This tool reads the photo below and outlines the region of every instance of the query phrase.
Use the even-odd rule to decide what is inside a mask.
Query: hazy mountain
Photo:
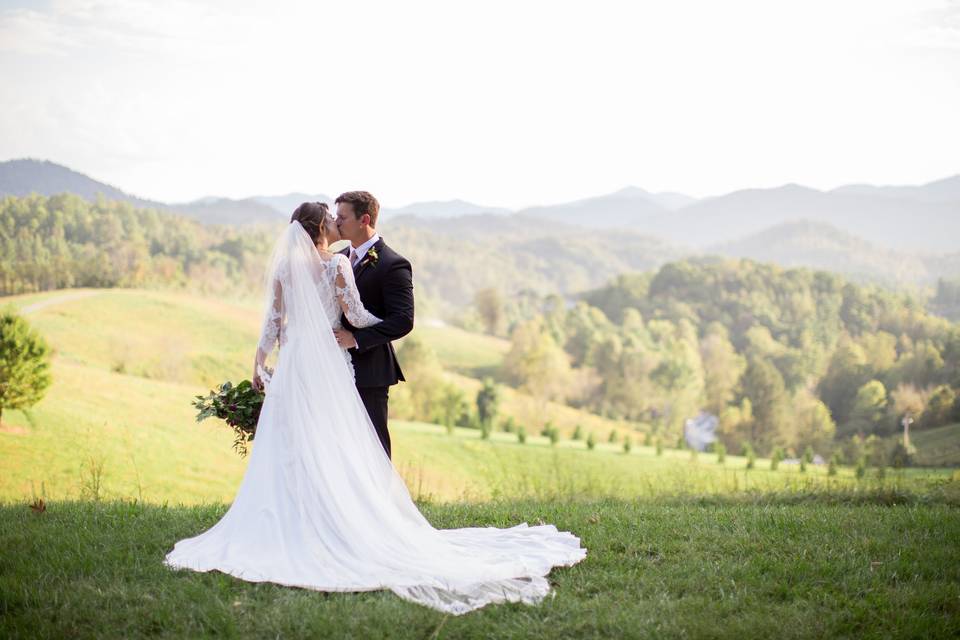
[[[748,189],[697,201],[675,194],[651,194],[633,186],[609,195],[556,205],[526,209],[519,213],[553,221],[580,225],[589,229],[630,229],[646,235],[661,237],[681,245],[702,247],[724,242],[732,242],[774,226],[801,219],[827,223],[883,247],[902,250],[938,252],[960,250],[960,175],[917,187],[885,187],[851,186],[825,192],[793,184],[767,189]]]
[[[709,246],[706,251],[734,257],[747,258],[763,262],[773,262],[785,267],[805,267],[842,273],[854,280],[880,282],[889,284],[932,283],[938,276],[922,258],[916,255],[879,248],[864,240],[824,222],[808,221],[798,221],[780,224],[736,241]]]
[[[509,209],[480,205],[456,199],[448,201],[436,201],[418,202],[398,208],[384,208],[382,212],[384,217],[389,216],[415,215],[426,218],[445,218],[485,214],[503,215],[511,213]]]
[[[653,217],[637,224],[637,230],[685,244],[700,246],[733,241],[741,237],[757,233],[772,226],[799,219],[826,222],[878,245],[903,250],[944,252],[960,249],[960,201],[936,203],[857,194],[823,192],[797,185],[787,185],[771,189],[750,189],[700,201],[676,211]]]
[[[296,207],[305,202],[324,202],[332,207],[333,203],[333,198],[324,194],[310,194],[295,192],[284,195],[272,196],[256,196],[249,198],[272,208],[289,219]]]
[[[697,202],[697,199],[680,193],[670,192],[661,192],[654,194],[647,194],[651,199],[667,209],[674,210],[684,207]],[[637,189],[635,186],[633,189]]]
[[[601,285],[620,274],[650,269],[687,254],[683,250],[657,239],[627,231],[617,237],[615,247],[608,240],[585,232],[582,228],[562,223],[546,224],[539,218],[481,214],[449,218],[427,219],[410,215],[387,219],[381,229],[384,240],[398,248],[414,263],[416,286],[430,297],[445,304],[460,305],[470,302],[476,290],[494,286],[507,296],[526,291],[572,293]]]
[[[956,253],[960,247],[960,175],[919,186],[881,187],[854,184],[825,192],[793,184],[767,189],[747,189],[699,201],[679,193],[651,193],[634,186],[610,194],[556,205],[527,208],[509,217],[507,209],[483,206],[458,200],[416,203],[399,208],[384,208],[384,221],[407,218],[413,215],[426,220],[453,220],[461,230],[470,218],[479,218],[496,229],[517,228],[505,220],[517,217],[532,226],[573,225],[581,228],[580,234],[628,230],[647,237],[661,237],[675,245],[702,247],[731,243],[774,227],[801,219],[828,224],[880,248],[933,253]],[[325,194],[294,193],[276,196],[255,196],[239,200],[211,197],[192,202],[172,205],[140,199],[52,162],[17,160],[0,163],[0,194],[22,195],[33,192],[49,195],[69,191],[91,200],[101,193],[104,197],[181,212],[205,223],[243,224],[286,220],[297,205],[305,201],[331,201]],[[792,247],[797,260],[812,259],[809,232],[795,240],[806,248]],[[860,248],[855,261],[867,266],[864,254],[875,249]],[[893,271],[910,272],[914,267],[902,265]],[[495,214],[496,220],[487,220],[488,214]]]
[[[919,186],[878,186],[858,184],[844,186],[834,189],[831,193],[862,195],[905,199],[931,203],[960,203],[960,175],[950,177]]]
[[[168,210],[182,214],[207,224],[242,224],[274,222],[290,218],[285,202],[296,200],[298,205],[301,201],[321,199],[326,196],[307,196],[300,194],[290,194],[286,196],[251,198],[236,200],[212,196],[185,203],[172,204],[142,199],[53,162],[28,159],[0,162],[0,196],[7,195],[25,196],[34,192],[46,196],[69,192],[91,201],[101,196],[107,199],[128,202],[136,206]]]
[[[115,187],[98,181],[66,167],[49,161],[29,159],[18,159],[0,162],[0,196],[8,195],[25,196],[34,193],[47,196],[69,192],[91,201],[101,196],[107,199],[129,202],[138,206],[151,207],[163,206],[162,204],[133,196]]]
[[[643,221],[669,212],[669,208],[657,200],[656,196],[636,187],[629,187],[607,195],[554,205],[533,207],[521,210],[518,214],[542,219],[555,223],[577,224],[590,228],[627,228],[642,229]],[[677,201],[675,195],[668,195],[665,200],[675,204]]]
[[[164,205],[169,209],[197,220],[205,224],[244,224],[273,223],[289,220],[289,214],[285,215],[269,205],[252,198],[237,200],[222,198],[206,198],[192,202]]]

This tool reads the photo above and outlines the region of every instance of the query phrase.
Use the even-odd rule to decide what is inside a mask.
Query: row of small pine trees
[[[501,425],[503,432],[515,434],[518,444],[526,444],[528,436],[527,428],[517,424],[512,417],[508,417]],[[595,450],[598,441],[594,432],[588,432],[584,438],[585,429],[577,424],[571,437],[571,441],[583,441],[588,450]],[[628,434],[621,437],[617,430],[612,429],[607,438],[608,443],[622,442],[622,452],[629,454],[634,446],[633,438]],[[663,439],[648,432],[643,435],[643,446],[654,447],[657,456],[662,456],[664,449]],[[754,469],[757,465],[757,456],[754,448],[750,442],[744,442],[742,446],[742,454],[746,459],[746,470]],[[549,421],[541,430],[540,435],[547,438],[553,447],[561,440],[560,430]],[[787,452],[781,447],[776,447],[770,457],[769,470],[776,471],[782,462],[787,459]],[[844,461],[840,451],[835,451],[829,460],[827,471],[828,476],[836,476]],[[799,459],[799,471],[804,474],[813,462],[815,453],[809,445]],[[865,477],[869,466],[867,455],[862,455],[855,464],[855,476],[860,479]],[[718,464],[725,464],[727,449],[723,443],[715,442],[712,451]],[[489,439],[492,431],[492,421],[485,421],[479,425],[482,439]],[[678,441],[675,448],[680,450],[688,448],[682,436]],[[877,465],[877,476],[882,479],[885,474],[885,465]],[[696,449],[690,449],[692,461],[698,460],[700,453]],[[448,427],[448,432],[452,434],[454,429]]]

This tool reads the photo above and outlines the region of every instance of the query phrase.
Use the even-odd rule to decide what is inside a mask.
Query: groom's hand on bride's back
[[[353,333],[348,330],[341,328],[333,329],[333,332],[339,346],[344,349],[356,348],[357,343]]]

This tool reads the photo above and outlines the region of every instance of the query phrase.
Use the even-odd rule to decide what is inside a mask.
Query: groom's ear
[[[363,214],[360,219],[361,224],[367,225],[372,227],[371,220],[371,216],[368,214]]]

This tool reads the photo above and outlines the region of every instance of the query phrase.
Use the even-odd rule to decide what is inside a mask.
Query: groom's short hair
[[[370,216],[370,226],[375,228],[379,211],[379,204],[377,200],[373,195],[366,191],[349,191],[342,194],[336,198],[335,204],[344,203],[351,203],[356,218],[359,219],[366,214]]]

